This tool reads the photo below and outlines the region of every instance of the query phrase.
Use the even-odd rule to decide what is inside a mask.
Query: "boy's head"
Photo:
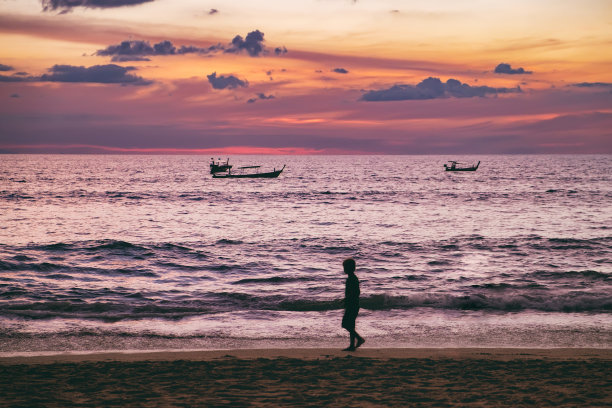
[[[356,268],[356,264],[355,260],[351,258],[348,258],[343,261],[343,264],[344,272],[347,274],[355,273],[354,272]]]

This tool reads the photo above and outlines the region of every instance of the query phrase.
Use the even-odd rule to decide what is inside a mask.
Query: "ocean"
[[[374,156],[231,156],[234,166],[261,165],[266,168],[287,166],[278,179],[211,179],[208,156],[44,155],[0,155],[0,355],[90,351],[318,347],[346,347],[349,335],[340,327],[345,278],[341,261],[353,256],[361,284],[361,310],[356,327],[369,347],[612,347],[612,155]],[[445,173],[443,163],[457,159],[470,163],[482,161],[477,172]]]

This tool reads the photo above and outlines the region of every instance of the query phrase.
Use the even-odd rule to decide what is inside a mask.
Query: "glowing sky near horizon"
[[[354,153],[403,154],[439,153],[450,154],[511,153],[612,153],[612,3],[606,0],[470,1],[328,0],[278,1],[134,0],[1,0],[0,5],[0,153],[108,152],[113,153],[250,153],[281,154]]]

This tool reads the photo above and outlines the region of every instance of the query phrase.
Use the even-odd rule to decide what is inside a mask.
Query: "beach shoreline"
[[[266,349],[69,353],[49,355],[0,357],[0,395],[4,395],[0,405],[60,407],[85,406],[315,406],[340,407],[445,406],[610,406],[612,402],[612,349],[548,349],[494,348],[396,349],[362,348],[353,353],[328,348],[308,349]]]
[[[465,348],[375,348],[363,347],[354,352],[348,352],[334,348],[256,348],[200,350],[144,350],[73,352],[11,353],[0,354],[0,364],[41,364],[113,361],[123,362],[188,360],[193,361],[209,361],[221,359],[270,359],[287,358],[311,360],[347,357],[378,359],[481,359],[506,360],[519,359],[547,359],[568,360],[595,359],[612,360],[612,349],[608,348],[489,348],[485,347]]]

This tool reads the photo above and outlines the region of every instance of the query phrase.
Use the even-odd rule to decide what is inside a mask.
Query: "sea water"
[[[4,354],[102,350],[211,349],[242,347],[342,347],[348,345],[348,334],[340,327],[345,276],[341,264],[346,257],[354,257],[361,286],[361,309],[356,328],[371,347],[612,347],[612,156],[232,156],[229,161],[236,166],[261,165],[264,170],[287,166],[278,179],[212,179],[208,170],[209,156],[15,155],[0,155],[0,352]],[[481,165],[476,172],[444,172],[443,163],[456,159]]]

